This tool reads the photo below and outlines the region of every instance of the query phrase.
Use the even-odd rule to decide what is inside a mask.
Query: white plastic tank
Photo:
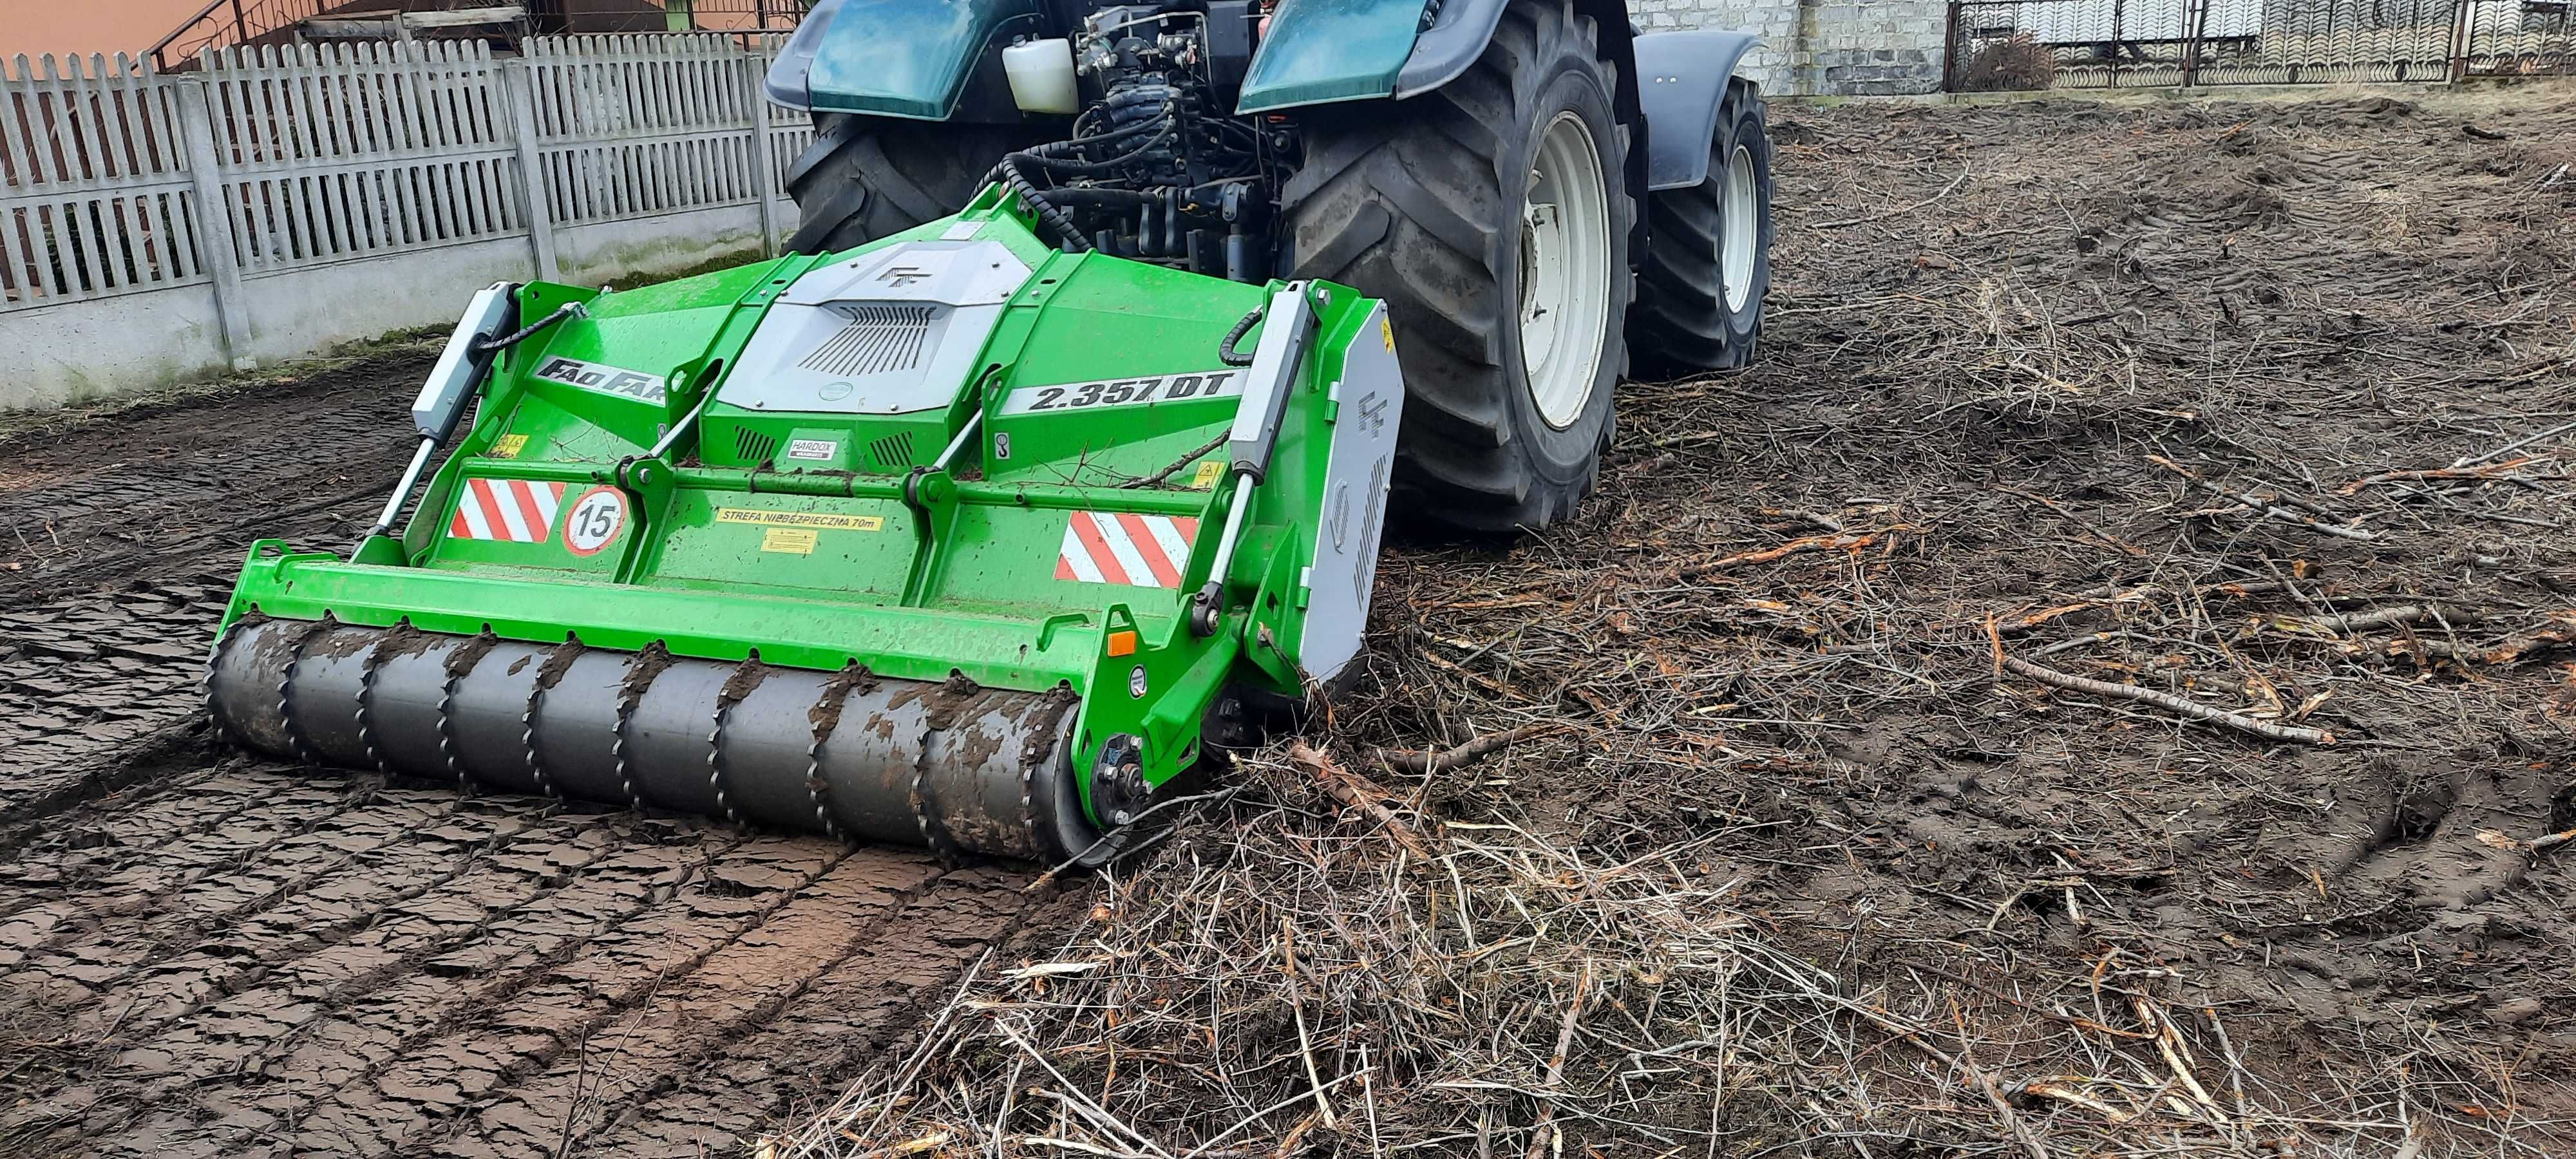
[[[1006,46],[1001,54],[1016,106],[1026,113],[1069,115],[1079,112],[1080,104],[1074,59],[1068,40],[1060,38],[1026,40]]]

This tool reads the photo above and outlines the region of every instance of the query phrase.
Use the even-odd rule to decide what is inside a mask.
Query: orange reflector
[[[1138,636],[1134,630],[1118,630],[1108,634],[1106,644],[1107,655],[1114,657],[1122,657],[1134,654],[1137,648]]]

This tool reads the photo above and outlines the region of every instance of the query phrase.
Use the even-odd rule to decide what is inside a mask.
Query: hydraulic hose
[[[586,317],[588,312],[583,302],[574,301],[565,303],[541,319],[505,336],[479,340],[475,345],[476,353],[490,353],[506,349],[556,324],[573,317]]]
[[[1019,154],[1005,157],[995,168],[994,172],[1008,188],[1026,204],[1056,233],[1058,243],[1077,253],[1089,252],[1092,248],[1079,227],[1063,209],[1050,202],[1045,194],[1021,174],[1015,162]]]
[[[1220,344],[1219,355],[1222,364],[1233,367],[1250,367],[1256,359],[1253,353],[1238,352],[1237,343],[1262,321],[1266,310],[1262,308],[1255,308],[1236,322]]]
[[[1054,188],[1045,192],[1050,203],[1064,206],[1089,205],[1136,206],[1154,203],[1161,200],[1156,194],[1142,191],[1091,187]]]
[[[1115,173],[1120,167],[1133,161],[1149,151],[1169,141],[1174,136],[1167,120],[1163,125],[1164,130],[1146,142],[1116,157],[1101,161],[1086,161],[1055,156],[1034,150],[1026,150],[1010,155],[1008,159],[1043,169],[1052,174],[1075,176],[1097,176]]]

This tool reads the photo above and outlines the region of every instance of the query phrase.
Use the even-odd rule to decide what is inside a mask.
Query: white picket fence
[[[532,38],[522,59],[494,59],[480,42],[352,43],[253,48],[208,55],[192,72],[162,76],[126,56],[0,61],[0,359],[35,372],[0,381],[0,408],[48,405],[311,352],[351,339],[452,318],[472,289],[506,277],[593,281],[680,268],[753,247],[772,253],[795,211],[783,198],[783,172],[813,134],[805,116],[763,101],[759,82],[778,40],[717,33]]]

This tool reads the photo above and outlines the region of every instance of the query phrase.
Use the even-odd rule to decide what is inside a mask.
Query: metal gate
[[[2474,76],[2576,75],[2576,0],[1978,0],[1951,3],[1945,85],[1951,92],[2247,84],[2316,84],[2362,82],[2447,82]]]

